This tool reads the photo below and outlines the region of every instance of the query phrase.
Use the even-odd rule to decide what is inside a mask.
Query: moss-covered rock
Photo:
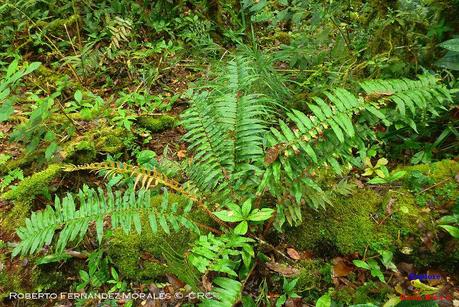
[[[0,233],[5,232],[11,233],[20,226],[30,214],[32,200],[39,195],[47,195],[52,181],[62,173],[62,165],[58,164],[53,164],[48,166],[45,170],[36,173],[26,178],[18,184],[15,188],[8,191],[1,195],[0,200],[13,201],[13,207],[7,211],[0,211],[0,223],[2,226]]]
[[[403,170],[409,173],[413,172],[418,171],[431,178],[436,182],[438,182],[447,178],[454,178],[459,172],[459,163],[453,160],[441,160],[443,161],[436,162],[429,164],[421,164],[413,166],[407,166],[401,167],[394,171]]]
[[[389,186],[377,191],[367,188],[356,191],[349,197],[341,197],[335,201],[335,205],[324,210],[315,211],[309,208],[303,209],[303,223],[298,227],[288,229],[286,233],[286,243],[292,245],[299,250],[309,250],[321,257],[330,257],[340,254],[350,254],[358,251],[362,256],[366,249],[370,252],[375,253],[380,250],[391,250],[400,259],[414,264],[419,267],[435,264],[449,263],[453,265],[459,263],[459,252],[454,251],[456,244],[443,234],[436,224],[440,214],[435,208],[439,203],[445,208],[449,208],[448,203],[457,198],[456,183],[454,177],[458,170],[456,161],[441,161],[434,164],[403,168],[423,173],[432,180],[426,187],[431,187],[434,182],[442,183],[430,189],[431,193],[435,194],[437,204],[432,204],[431,208],[420,206],[417,202],[417,195],[422,192],[410,190],[405,187],[396,188]]]
[[[175,126],[178,120],[174,117],[169,115],[161,115],[159,116],[142,116],[137,119],[137,124],[141,127],[147,129],[152,132],[160,132],[171,128]]]
[[[128,137],[128,131],[120,128],[102,127],[99,129],[88,133],[82,136],[76,138],[70,142],[64,145],[64,148],[62,152],[62,159],[67,162],[77,164],[81,164],[93,162],[96,158],[98,153],[111,154],[122,152],[126,146],[123,140]]]
[[[33,175],[26,178],[18,184],[15,188],[8,191],[3,194],[0,198],[4,200],[15,200],[26,203],[31,201],[38,195],[40,195],[48,191],[51,181],[57,177],[62,171],[62,165],[58,164],[51,164],[44,170],[33,174]]]
[[[80,164],[89,163],[95,160],[96,156],[96,151],[94,143],[89,138],[79,139],[77,138],[76,140],[69,143],[66,147],[64,151],[64,161],[71,163]]]
[[[345,254],[352,253],[357,251],[363,253],[366,247],[376,241],[383,239],[387,240],[384,235],[375,231],[375,223],[371,216],[376,211],[381,202],[381,198],[379,194],[370,190],[360,190],[348,198],[342,198],[335,202],[335,206],[329,207],[325,210],[316,211],[309,208],[303,209],[303,223],[298,227],[287,230],[288,241],[298,249],[303,250],[311,250],[321,254],[328,253],[330,257],[335,253]]]

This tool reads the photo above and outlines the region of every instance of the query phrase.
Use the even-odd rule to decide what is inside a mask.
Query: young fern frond
[[[202,164],[203,167],[197,167],[198,171],[191,170],[190,177],[203,191],[213,191],[217,186],[219,190],[223,190],[229,182],[237,179],[251,171],[251,165],[255,162],[259,163],[263,153],[263,136],[268,129],[268,120],[272,110],[273,101],[251,90],[258,77],[251,68],[251,61],[241,56],[237,56],[227,64],[224,76],[213,81],[209,88],[211,92],[205,91],[193,97],[190,108],[185,112],[182,118],[182,124],[188,132],[183,138],[190,144],[189,148],[195,152],[193,164]]]
[[[198,202],[198,197],[193,193],[183,188],[180,183],[167,177],[156,169],[151,170],[121,162],[98,162],[100,163],[95,163],[80,165],[67,165],[64,167],[64,171],[70,172],[82,170],[87,170],[97,172],[105,171],[105,177],[109,177],[118,174],[126,174],[131,177],[135,178],[135,182],[134,189],[140,185],[141,189],[148,189],[159,184],[183,195],[193,201]]]
[[[191,107],[182,115],[182,124],[189,132],[183,137],[189,144],[189,150],[195,150],[194,163],[206,165],[205,171],[201,172],[191,172],[190,177],[202,190],[212,190],[221,182],[225,180],[225,174],[228,173],[227,169],[231,169],[234,164],[228,151],[228,142],[225,136],[225,132],[221,124],[216,121],[219,116],[214,105],[209,103],[209,92],[203,92],[193,98]]]
[[[144,189],[137,191],[130,189],[123,193],[119,191],[113,192],[109,189],[105,192],[101,189],[96,190],[85,187],[78,192],[77,202],[70,193],[61,200],[57,196],[53,206],[47,206],[44,210],[32,212],[30,218],[26,219],[25,226],[18,229],[17,234],[21,240],[12,253],[13,257],[17,255],[33,254],[45,246],[50,244],[57,230],[61,229],[56,247],[58,252],[62,252],[69,242],[78,238],[82,239],[88,230],[90,224],[94,222],[98,241],[101,242],[106,218],[110,217],[112,229],[121,227],[125,233],[130,233],[132,226],[139,234],[142,230],[141,218],[145,215],[148,219],[152,232],[156,233],[159,228],[169,235],[171,227],[175,232],[179,230],[181,226],[194,231],[199,232],[198,228],[185,216],[192,208],[192,202],[181,210],[176,203],[169,204],[167,190],[164,191],[161,207],[152,206],[150,191]]]
[[[241,294],[242,290],[242,284],[238,281],[225,277],[216,277],[213,281],[213,283],[218,286],[213,288],[212,293],[215,299],[206,300],[199,304],[199,306],[206,307],[215,307],[213,306],[223,307],[234,306],[240,299]]]

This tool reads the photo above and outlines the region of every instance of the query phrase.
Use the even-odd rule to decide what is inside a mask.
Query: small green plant
[[[123,127],[127,129],[129,131],[133,122],[138,117],[130,114],[128,110],[121,108],[119,108],[115,110],[117,114],[112,118],[113,122],[115,122],[119,127]]]
[[[363,260],[353,260],[353,263],[356,267],[371,271],[370,272],[371,276],[376,277],[382,282],[385,282],[384,275],[379,264],[373,257],[365,261]],[[378,252],[380,256],[380,260],[384,267],[391,270],[396,272],[397,270],[395,265],[392,261],[393,257],[393,253],[387,250],[383,250]]]
[[[276,307],[280,307],[284,305],[288,299],[299,298],[301,297],[298,294],[294,292],[294,289],[298,281],[298,277],[297,279],[293,279],[289,281],[284,277],[283,284],[283,294],[277,299],[276,303]]]
[[[22,68],[19,67],[19,61],[20,60],[16,59],[10,63],[6,71],[6,75],[4,75],[0,81],[0,123],[8,120],[14,112],[13,106],[17,99],[14,91],[22,78],[37,69],[42,64],[39,62],[34,62],[29,64]]]
[[[82,270],[79,271],[79,274],[81,281],[76,287],[77,292],[91,286],[94,290],[100,287],[104,284],[107,283],[110,277],[109,274],[109,259],[103,256],[103,252],[101,249],[90,254],[88,258],[88,271]]]
[[[112,288],[108,291],[111,292],[123,292],[127,290],[127,283],[124,281],[123,281],[114,267],[112,267],[110,271],[111,273],[111,278],[113,279],[110,279],[106,282],[109,284],[113,284]]]
[[[368,259],[367,261],[359,260],[353,260],[353,264],[358,267],[366,270],[370,270],[371,276],[376,277],[382,282],[385,282],[384,277],[384,276],[379,265],[375,259]]]
[[[384,184],[393,182],[398,180],[402,178],[406,175],[406,171],[398,171],[392,174],[391,175],[386,165],[388,164],[388,160],[384,158],[379,159],[373,167],[370,158],[367,157],[364,159],[365,171],[362,175],[368,177],[373,175],[377,176],[368,181],[368,183],[373,184]]]
[[[438,220],[438,226],[446,231],[453,237],[457,239],[459,239],[459,201],[458,201],[455,206],[451,215],[448,215],[444,216]]]
[[[234,229],[234,233],[238,235],[245,235],[248,230],[249,222],[259,222],[264,221],[270,218],[275,210],[268,208],[256,209],[258,208],[252,209],[252,199],[247,199],[241,206],[231,203],[225,205],[231,210],[224,210],[213,213],[223,221],[228,222],[240,222]]]

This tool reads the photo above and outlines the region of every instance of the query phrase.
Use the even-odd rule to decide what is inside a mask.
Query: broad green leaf
[[[74,98],[76,102],[80,103],[82,101],[83,95],[81,91],[79,90],[77,90],[74,94]]]
[[[273,209],[268,208],[264,208],[260,210],[258,209],[256,209],[253,211],[252,212],[248,218],[248,220],[253,221],[263,221],[269,219],[272,215],[274,211]]]
[[[331,301],[331,297],[328,293],[323,295],[317,300],[315,307],[331,307],[332,299]]]
[[[459,38],[454,38],[456,39],[451,39],[440,44],[439,46],[448,50],[456,52],[459,52]]]
[[[448,225],[440,225],[438,226],[444,229],[453,237],[459,239],[459,228],[454,226]]]
[[[358,267],[361,268],[369,270],[370,268],[370,267],[365,261],[359,260],[353,260],[353,264]]]
[[[243,221],[237,225],[234,229],[234,233],[238,235],[244,235],[246,234],[248,229],[248,225],[247,221]]]
[[[252,206],[252,201],[251,199],[247,199],[242,205],[242,207],[241,212],[243,217],[247,217],[249,214],[251,210]]]
[[[223,211],[214,212],[214,215],[218,217],[220,219],[225,222],[238,222],[243,220],[243,217],[238,214],[228,210],[221,210]]]

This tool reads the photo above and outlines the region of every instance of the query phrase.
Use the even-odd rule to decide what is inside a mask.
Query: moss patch
[[[299,292],[303,292],[308,290],[321,289],[321,282],[328,277],[322,275],[327,275],[327,271],[322,260],[311,259],[307,259],[301,261],[298,266],[300,272],[296,278],[298,278],[296,288]]]
[[[381,239],[382,234],[376,232],[374,222],[370,215],[377,210],[381,202],[381,197],[376,192],[369,190],[362,190],[355,193],[352,197],[339,199],[334,207],[330,207],[325,210],[316,211],[309,208],[303,209],[303,222],[300,226],[287,231],[288,242],[300,250],[311,250],[321,254],[332,253],[326,256],[333,256],[333,252],[337,253],[346,254],[352,253],[356,251],[363,253],[366,246],[376,241]]]
[[[53,164],[48,166],[45,170],[35,173],[21,181],[16,188],[8,191],[4,193],[1,197],[1,199],[6,200],[17,200],[26,203],[32,201],[36,196],[47,192],[52,180],[60,174],[62,170],[62,165],[58,164]]]
[[[459,163],[453,160],[444,160],[429,164],[423,164],[412,166],[408,166],[402,167],[396,170],[403,170],[409,173],[411,172],[418,171],[431,178],[436,182],[440,181],[447,178],[453,178],[459,171]]]
[[[171,128],[175,126],[178,120],[174,117],[169,115],[161,115],[159,116],[142,116],[137,119],[137,124],[141,127],[149,130],[152,132],[160,132]]]

